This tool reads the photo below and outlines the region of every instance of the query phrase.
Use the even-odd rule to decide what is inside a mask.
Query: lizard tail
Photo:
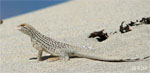
[[[86,50],[83,51],[79,50],[81,51],[74,54],[79,57],[91,59],[100,61],[111,62],[133,62],[143,60],[149,58],[150,58],[150,56],[147,56],[142,58],[128,59],[119,59],[107,58],[100,56],[100,54],[96,52],[92,52],[88,50],[84,51]]]

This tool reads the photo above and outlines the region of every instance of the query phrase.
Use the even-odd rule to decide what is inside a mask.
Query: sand
[[[49,62],[45,60],[41,62],[37,62],[36,59],[31,59],[37,57],[37,51],[33,48],[29,37],[23,34],[16,29],[16,26],[22,23],[27,23],[32,25],[42,33],[50,37],[60,41],[79,46],[88,46],[98,50],[102,56],[106,57],[117,58],[135,58],[142,57],[150,55],[150,45],[149,47],[150,41],[150,25],[143,25],[132,28],[132,31],[124,34],[118,33],[109,37],[110,38],[102,42],[99,42],[95,39],[91,39],[87,38],[91,32],[96,31],[103,29],[107,32],[116,31],[119,27],[122,21],[126,21],[126,23],[132,20],[140,19],[143,17],[150,16],[150,0],[73,0],[68,2],[54,6],[45,8],[40,10],[21,15],[4,20],[4,23],[0,25],[0,73],[150,73],[150,59],[145,60],[136,62],[128,62],[120,63],[106,62],[98,61],[82,58],[72,58],[67,62],[57,61],[53,62]],[[44,53],[43,57],[50,55],[45,53]]]

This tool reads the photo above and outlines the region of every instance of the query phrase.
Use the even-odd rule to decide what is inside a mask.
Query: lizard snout
[[[19,31],[21,28],[21,26],[19,25],[16,27]]]

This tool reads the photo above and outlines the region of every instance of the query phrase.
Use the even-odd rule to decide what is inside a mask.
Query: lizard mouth
[[[17,26],[18,31],[19,30],[23,27],[25,26],[25,24],[21,24]]]
[[[21,30],[21,26],[19,24],[17,27],[18,30]]]

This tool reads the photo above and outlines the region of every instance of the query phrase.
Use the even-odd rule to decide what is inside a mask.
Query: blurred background
[[[28,13],[33,11],[37,10],[51,6],[52,6],[63,3],[68,1],[70,0],[0,0],[0,19],[5,19],[15,16],[22,14]]]

